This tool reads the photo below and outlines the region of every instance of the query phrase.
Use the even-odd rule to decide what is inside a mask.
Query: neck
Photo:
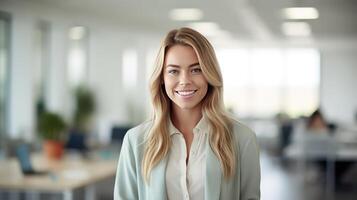
[[[172,110],[171,115],[172,122],[177,129],[184,134],[189,133],[191,133],[194,127],[195,127],[202,117],[202,109],[200,105],[199,107],[192,109],[182,109],[176,106],[172,106]]]

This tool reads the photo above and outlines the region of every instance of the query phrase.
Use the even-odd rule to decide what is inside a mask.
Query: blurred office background
[[[148,81],[161,39],[170,29],[185,26],[192,27],[207,36],[215,48],[224,78],[225,96],[225,105],[237,118],[251,126],[256,133],[261,146],[262,181],[261,185],[262,199],[355,199],[357,191],[357,105],[357,2],[353,0],[199,0],[195,1],[135,0],[61,0],[0,0],[0,162],[5,163],[15,157],[18,145],[24,143],[30,145],[31,153],[42,152],[44,139],[39,133],[39,126],[43,113],[52,114],[65,123],[65,145],[81,151],[80,156],[69,156],[69,159],[90,159],[93,155],[85,152],[98,152],[94,156],[100,161],[117,160],[120,144],[113,141],[120,140],[127,129],[149,118],[151,113]],[[323,143],[319,140],[311,145],[326,147],[313,157],[297,144],[299,136],[308,134],[304,129],[308,117],[318,108],[323,113],[326,124],[326,134],[333,143]],[[62,193],[67,198],[111,199],[114,176],[107,176],[94,184],[95,189],[88,193],[77,186],[72,194]],[[12,186],[0,183],[0,199],[47,198],[62,198],[61,194]],[[339,162],[349,162],[348,169],[344,171],[341,181],[336,176]],[[83,124],[78,110],[83,105],[89,112]],[[25,180],[26,175],[15,178],[18,184]],[[79,100],[79,91],[84,91],[84,101]],[[0,175],[5,175],[6,169],[0,167]],[[67,171],[70,177],[75,172]],[[52,182],[62,178],[56,176]],[[74,153],[67,149],[65,154]],[[321,160],[325,167],[321,167]]]

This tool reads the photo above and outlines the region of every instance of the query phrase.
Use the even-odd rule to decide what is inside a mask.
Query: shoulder
[[[128,130],[126,134],[125,135],[124,140],[126,140],[132,145],[138,145],[144,142],[145,138],[145,137],[149,131],[152,125],[152,120],[148,120]]]
[[[245,147],[247,145],[253,143],[257,143],[256,135],[254,131],[246,125],[238,120],[236,119],[232,119],[233,134],[234,138],[240,149]]]
[[[254,131],[249,127],[243,123],[236,119],[232,119],[232,123],[233,131],[234,135],[236,136],[241,140],[248,140],[256,137],[256,135]]]

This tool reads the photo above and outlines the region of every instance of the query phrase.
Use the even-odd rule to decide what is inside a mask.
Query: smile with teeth
[[[193,95],[197,90],[187,90],[183,91],[176,91],[176,93],[180,96],[185,97],[189,97]]]

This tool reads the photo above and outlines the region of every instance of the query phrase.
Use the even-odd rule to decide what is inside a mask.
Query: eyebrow
[[[173,64],[169,64],[165,66],[168,67],[180,68],[180,66],[178,65]],[[197,63],[190,64],[189,67],[189,68],[199,65],[198,61]]]

